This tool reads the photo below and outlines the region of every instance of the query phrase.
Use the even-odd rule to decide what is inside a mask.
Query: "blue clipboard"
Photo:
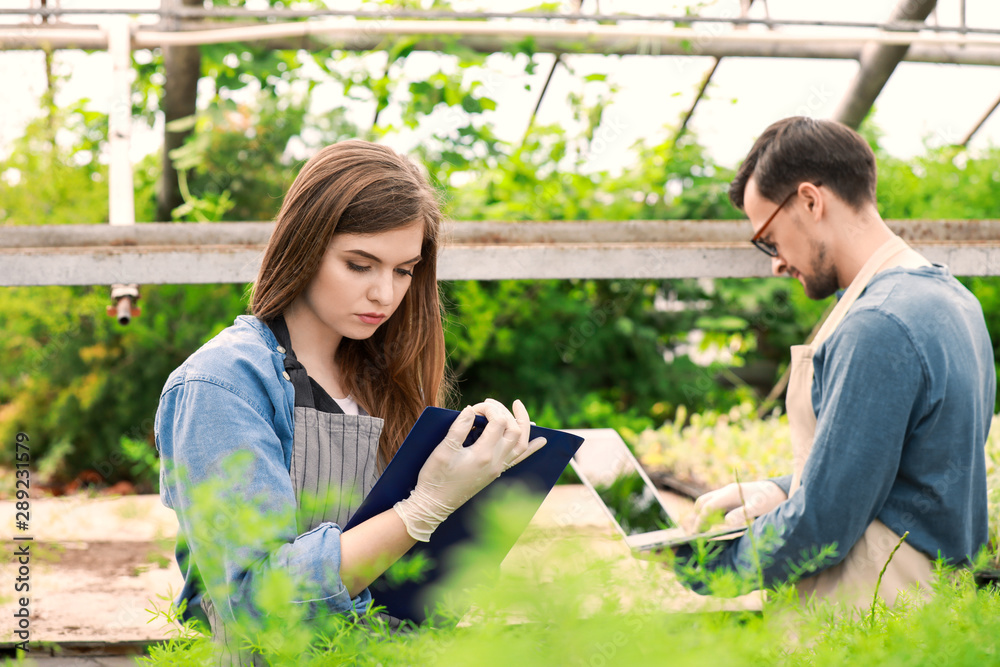
[[[440,525],[427,543],[419,542],[407,552],[408,557],[420,553],[428,559],[431,565],[424,571],[420,582],[391,583],[382,576],[369,587],[376,605],[385,607],[387,613],[400,619],[423,622],[434,605],[432,588],[447,572],[448,552],[457,546],[478,538],[477,523],[489,494],[481,492],[468,501]],[[426,407],[371,491],[345,526],[347,530],[393,507],[395,503],[407,497],[415,486],[420,469],[433,450],[444,438],[459,412],[435,407]],[[544,497],[554,485],[583,441],[583,437],[556,430],[531,426],[530,438],[546,437],[546,445],[516,466],[505,472],[483,491],[495,492],[498,487],[508,487],[516,484],[529,489],[538,500],[537,504],[517,504],[518,516],[505,517],[505,524],[517,527],[517,532],[494,551],[497,568],[520,534],[529,523]],[[473,427],[463,446],[471,445],[479,436],[487,424],[486,418],[480,415],[475,418]],[[491,543],[497,544],[496,536],[491,536]]]

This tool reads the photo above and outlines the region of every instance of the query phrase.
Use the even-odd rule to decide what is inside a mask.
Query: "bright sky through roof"
[[[724,58],[690,125],[718,161],[735,167],[760,132],[772,121],[795,114],[830,117],[858,68],[856,61]],[[665,124],[676,124],[694,97],[699,82],[713,61],[706,57],[572,55],[565,58],[574,73],[558,68],[536,122],[568,124],[567,94],[579,90],[583,75],[604,72],[619,88],[605,114],[607,147],[587,169],[618,169],[629,162],[631,144],[643,138],[652,143],[666,136]],[[958,142],[1000,95],[1000,67],[905,63],[899,66],[876,102],[875,120],[884,132],[883,146],[899,157],[922,153],[925,141],[931,145]],[[520,140],[554,56],[540,53],[534,76],[524,74],[524,57],[516,61],[505,55],[491,56],[486,63],[498,74],[489,79],[498,110],[488,117],[497,135],[513,143]],[[0,155],[6,154],[28,120],[39,114],[39,98],[44,86],[43,58],[41,52],[0,51],[0,77],[5,89],[0,108]],[[109,54],[59,51],[56,72],[66,78],[56,103],[65,104],[82,97],[93,99],[93,108],[106,111],[111,82]],[[867,21],[886,21],[898,0],[843,0],[833,3],[770,0],[766,4],[772,18]],[[601,13],[682,13],[687,3],[600,0]],[[1000,4],[992,0],[966,0],[969,26],[1000,29]],[[160,0],[53,0],[50,5],[72,8],[156,8]],[[422,123],[418,132],[403,131],[384,140],[404,151],[445,123],[443,111]],[[162,140],[162,121],[152,130],[137,128],[133,136],[133,160],[158,149]],[[407,59],[403,76],[418,80],[438,67],[439,55],[417,52]],[[982,128],[971,143],[972,149],[1000,143],[999,111]],[[345,105],[335,84],[318,87],[314,112]],[[936,20],[942,25],[956,25],[959,20],[959,0],[940,0]],[[718,0],[699,10],[704,15],[737,16],[739,0]],[[362,127],[369,126],[375,106],[351,103],[350,117]],[[389,106],[379,121],[399,123],[398,107]],[[32,0],[0,0],[2,7],[29,7]],[[378,52],[364,58],[374,68],[380,69],[385,56]],[[489,3],[455,2],[457,9],[472,11]],[[764,17],[765,2],[756,1],[750,16]],[[533,2],[502,3],[505,11],[538,4]],[[69,19],[81,23],[98,23],[100,17],[88,16]],[[596,0],[584,0],[583,11],[592,13]],[[7,16],[4,23],[22,20]]]

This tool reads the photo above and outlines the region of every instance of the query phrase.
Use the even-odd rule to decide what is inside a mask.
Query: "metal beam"
[[[681,243],[744,243],[750,228],[745,220],[644,220],[640,221],[449,221],[444,223],[442,233],[446,245],[604,244]],[[170,223],[155,222],[122,227],[99,224],[70,224],[39,226],[0,226],[0,250],[39,248],[85,249],[90,248],[143,246],[152,247],[179,246],[265,246],[274,228],[274,222]],[[887,220],[887,225],[908,241],[925,242],[1000,242],[1000,219],[957,220]]]
[[[834,114],[834,119],[850,127],[857,129],[870,110],[876,99],[901,60],[905,57],[909,44],[893,44],[873,42],[864,47],[861,56],[859,69]],[[890,21],[906,20],[923,22],[935,6],[937,0],[901,0],[893,11]]]
[[[969,131],[962,140],[959,145],[966,148],[973,137],[981,128],[998,107],[1000,107],[1000,98],[999,96],[990,109],[983,114],[973,128],[969,130]]]
[[[624,14],[550,12],[509,12],[424,10],[393,7],[386,10],[318,9],[297,9],[275,8],[260,10],[237,7],[192,8],[163,5],[159,9],[83,8],[35,7],[25,8],[0,8],[0,15],[53,17],[106,15],[157,16],[164,20],[177,18],[263,20],[281,19],[285,21],[310,18],[340,17],[386,21],[405,19],[454,19],[463,20],[510,19],[540,21],[561,21],[615,23],[658,23],[750,25],[763,25],[771,29],[779,27],[816,27],[867,28],[885,30],[927,30],[941,32],[963,31],[968,32],[997,33],[996,29],[968,27],[965,22],[964,0],[961,0],[960,23],[956,26],[924,26],[921,21],[870,22],[845,20],[775,19],[768,14],[763,18],[712,16],[699,16],[683,14]]]
[[[743,35],[717,36],[695,32],[695,37],[656,35],[626,35],[597,32],[585,38],[570,39],[544,34],[532,36],[534,50],[539,53],[576,54],[694,56],[829,59],[859,59],[867,40],[862,38],[846,36],[837,40],[822,40],[806,37],[791,41],[772,41],[750,40]],[[43,29],[27,26],[0,26],[0,50],[52,48],[57,49],[107,49],[107,36],[100,28],[59,28]],[[367,26],[355,24],[355,29],[320,35],[306,34],[288,37],[270,37],[266,40],[227,38],[256,47],[280,50],[311,50],[338,49],[364,51],[385,48],[387,35],[374,33]],[[904,57],[904,61],[955,64],[1000,66],[1000,46],[940,43],[912,44]],[[413,47],[419,51],[439,51],[457,45],[481,53],[493,53],[508,50],[526,38],[518,35],[496,34],[456,34],[447,39],[410,32],[397,32],[393,35],[417,37]],[[140,27],[133,48],[154,48],[164,46],[159,39]],[[207,28],[185,23],[186,34],[193,32],[192,28]]]
[[[712,66],[704,74],[694,99],[683,116],[679,125],[672,138],[671,145],[676,144],[679,139],[684,135],[698,105],[703,98],[711,81],[715,74],[721,62],[721,58],[714,58]],[[741,18],[746,18],[752,5],[754,0],[740,0],[740,12]],[[736,27],[739,28],[745,28],[744,24]],[[766,1],[765,3],[765,11],[767,11]]]
[[[368,37],[439,36],[454,38],[465,36],[491,36],[517,42],[527,39],[547,39],[560,40],[571,47],[596,39],[613,38],[628,40],[665,40],[686,49],[689,55],[696,55],[701,44],[714,41],[745,44],[805,44],[809,43],[832,44],[848,39],[863,40],[870,43],[903,47],[919,44],[1000,47],[1000,33],[930,34],[912,31],[852,31],[845,34],[794,32],[773,32],[761,34],[735,30],[713,33],[691,28],[677,28],[670,25],[631,26],[627,25],[521,24],[504,24],[470,21],[426,21],[412,20],[357,22],[337,19],[315,21],[229,27],[180,32],[165,32],[154,30],[138,30],[135,39],[136,47],[171,45],[187,45],[322,36],[345,40]],[[934,0],[916,0],[925,4]]]
[[[135,32],[136,48],[257,41],[275,41],[293,38],[323,37],[326,43],[340,43],[361,49],[377,48],[383,37],[444,37],[462,39],[492,38],[502,44],[532,39],[554,46],[561,42],[568,48],[623,42],[658,40],[681,55],[701,55],[701,49],[711,43],[749,45],[785,44],[830,46],[845,42],[853,46],[871,43],[905,46],[910,44],[994,47],[1000,46],[1000,31],[967,33],[889,30],[873,31],[851,30],[818,33],[801,30],[754,33],[736,29],[711,32],[668,24],[630,25],[555,24],[532,22],[504,24],[481,21],[431,21],[409,20],[379,21],[350,21],[338,19],[268,24],[197,23],[183,22],[181,32],[158,30],[157,26],[137,25]],[[74,45],[90,48],[106,48],[107,36],[100,26],[80,26],[67,24],[57,27],[22,24],[1,26],[0,43],[5,48],[50,44],[54,47]]]
[[[110,157],[109,176],[109,221],[111,225],[132,225],[135,221],[134,194],[135,189],[130,158],[131,124],[132,120],[131,85],[132,70],[130,37],[130,25],[127,19],[119,16],[109,31],[109,50],[112,61],[112,89],[109,106],[108,144]]]
[[[443,280],[484,279],[751,277],[769,276],[770,261],[747,243],[748,225],[740,221],[561,222],[457,222],[448,224],[443,234],[447,241],[439,259],[439,277]],[[0,285],[84,285],[117,283],[166,284],[252,282],[274,223],[144,223],[129,227],[102,225],[65,225],[38,227],[0,227]],[[947,264],[956,275],[1000,275],[1000,220],[954,221],[888,221],[891,227],[934,262]]]

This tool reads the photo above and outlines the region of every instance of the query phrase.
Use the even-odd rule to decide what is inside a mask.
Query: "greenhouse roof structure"
[[[672,101],[678,137],[708,112],[714,128],[729,126],[752,106],[766,110],[770,94],[794,89],[799,103],[778,102],[786,111],[826,116],[857,128],[876,103],[894,95],[893,82],[908,77],[907,69],[932,63],[959,66],[965,103],[946,105],[951,121],[936,133],[936,142],[966,148],[987,132],[1000,96],[1000,9],[988,0],[890,0],[860,4],[733,0],[668,7],[650,2],[569,2],[557,11],[478,8],[465,3],[455,10],[405,10],[368,4],[317,10],[314,3],[281,10],[262,2],[245,7],[205,8],[199,0],[168,0],[126,3],[97,0],[21,0],[20,7],[0,7],[0,51],[81,49],[109,51],[114,99],[129,100],[131,54],[144,49],[184,49],[209,44],[243,43],[266,49],[376,51],[405,40],[413,50],[447,53],[452,47],[487,54],[510,52],[512,45],[529,45],[534,54],[552,54],[529,91],[516,99],[522,108],[503,112],[533,122],[537,114],[556,113],[544,99],[565,58],[613,57],[619,68],[635,56],[636,69],[669,59],[687,64],[658,78],[694,81],[689,92]],[[644,266],[665,267],[654,275],[705,275],[704,265],[720,266],[721,275],[766,275],[766,269],[745,242],[746,228],[730,223],[702,224],[693,231],[681,223],[637,223],[600,229],[593,223],[572,223],[559,233],[508,223],[483,223],[494,227],[467,228],[443,254],[442,275],[451,278],[546,277],[653,277],[648,271],[636,276],[635,252],[652,252]],[[244,223],[252,239],[222,240],[165,222],[119,231],[116,245],[101,230],[45,231],[0,229],[7,259],[0,270],[0,284],[92,284],[102,282],[174,282],[179,272],[186,282],[242,281],[253,277],[253,249],[260,250],[268,223]],[[1000,239],[992,225],[923,220],[918,224],[895,222],[901,234],[923,244],[929,257],[952,263],[958,273],[1000,275]],[[110,112],[111,227],[134,223],[130,162],[131,116]],[[827,61],[849,64],[840,72],[839,89],[806,85],[796,78],[804,62],[826,67]],[[754,90],[752,105],[721,111],[709,93],[713,86]],[[646,87],[646,106],[657,105],[671,85]],[[764,126],[744,122],[740,155]],[[495,269],[511,259],[525,270],[500,275]],[[938,101],[959,99],[926,86],[925,95]],[[478,261],[460,258],[463,244],[478,253]],[[167,271],[169,262],[180,262],[192,271]],[[905,99],[885,101],[885,105],[915,106]],[[979,83],[968,86],[966,74],[980,76]],[[199,273],[209,256],[215,269]],[[547,266],[544,276],[527,267]],[[166,100],[167,121],[171,119],[170,100]]]

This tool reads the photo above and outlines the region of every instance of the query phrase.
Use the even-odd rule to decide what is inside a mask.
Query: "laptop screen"
[[[585,484],[592,487],[626,536],[648,533],[677,527],[676,522],[670,517],[660,499],[655,488],[625,444],[614,433],[614,437],[588,439],[578,451],[572,462],[573,469]]]
[[[628,536],[676,527],[670,518],[654,492],[636,471],[622,473],[608,484],[595,485],[595,489],[602,500],[611,511],[615,519]]]

